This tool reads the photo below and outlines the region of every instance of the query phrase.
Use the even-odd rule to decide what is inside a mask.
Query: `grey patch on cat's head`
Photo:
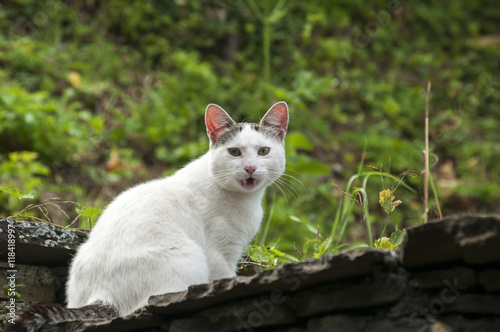
[[[222,146],[226,144],[234,138],[238,133],[242,131],[243,127],[243,124],[239,123],[235,123],[235,124],[230,125],[217,135],[217,137],[216,141],[212,143],[212,148],[216,148]]]
[[[280,135],[279,131],[274,128],[269,126],[265,126],[257,123],[236,123],[228,127],[222,132],[217,136],[217,140],[213,143],[212,148],[216,148],[224,145],[231,141],[234,137],[242,131],[245,126],[249,126],[252,129],[256,131],[261,133],[267,137],[271,139],[277,140],[278,142],[282,142],[279,135]]]
[[[251,124],[252,128],[258,132],[259,132],[270,138],[282,143],[283,141],[280,137],[281,132],[274,127],[273,127],[260,124],[253,124],[255,123]]]

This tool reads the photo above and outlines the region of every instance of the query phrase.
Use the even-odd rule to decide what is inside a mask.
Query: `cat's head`
[[[288,108],[286,102],[278,102],[270,108],[258,124],[254,123],[236,123],[220,106],[213,104],[208,105],[205,117],[207,132],[210,139],[210,175],[217,184],[223,188],[231,191],[252,192],[263,189],[281,176],[285,169],[285,161],[284,139],[287,131],[288,121]]]

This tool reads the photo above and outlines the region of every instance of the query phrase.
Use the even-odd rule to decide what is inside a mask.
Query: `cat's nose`
[[[257,167],[253,166],[245,166],[244,168],[247,173],[251,175],[254,173]]]

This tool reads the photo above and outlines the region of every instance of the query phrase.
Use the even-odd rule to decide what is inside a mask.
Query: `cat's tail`
[[[111,318],[119,315],[117,310],[113,306],[101,303],[102,302],[97,302],[78,308],[67,308],[58,304],[38,304],[28,307],[17,314],[13,323],[8,322],[4,329],[4,332],[38,332],[45,324],[64,321],[77,320],[102,319]]]

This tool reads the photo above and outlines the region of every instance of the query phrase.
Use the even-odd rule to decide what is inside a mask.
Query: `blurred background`
[[[90,228],[87,216],[95,217],[117,193],[138,183],[173,172],[208,150],[203,111],[208,103],[219,103],[236,121],[257,122],[273,103],[284,99],[290,107],[290,124],[286,141],[288,174],[267,192],[264,202],[265,215],[260,233],[253,242],[254,249],[273,250],[266,255],[286,255],[291,260],[338,250],[342,247],[373,246],[374,239],[390,235],[392,231],[424,222],[424,130],[427,82],[432,84],[429,103],[431,184],[429,188],[429,218],[460,213],[500,213],[500,77],[500,8],[496,1],[376,1],[188,0],[123,1],[2,0],[0,7],[0,163],[0,215],[5,216],[34,217],[62,225]],[[384,204],[379,204],[381,190],[391,190]]]

